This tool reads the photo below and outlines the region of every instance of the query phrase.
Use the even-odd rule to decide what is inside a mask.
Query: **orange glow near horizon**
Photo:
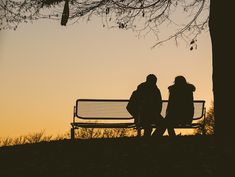
[[[184,75],[188,81],[196,86],[195,99],[199,99],[206,100],[206,107],[210,106],[212,99],[212,66],[211,45],[209,33],[205,32],[198,37],[197,50],[190,51],[188,46],[182,41],[176,46],[173,40],[151,50],[151,46],[154,45],[155,39],[148,37],[139,39],[130,31],[126,31],[115,29],[104,29],[98,22],[82,23],[65,27],[59,26],[58,22],[45,21],[41,20],[27,25],[22,24],[16,31],[2,31],[0,34],[1,38],[0,49],[0,80],[1,84],[0,91],[0,137],[24,135],[33,132],[37,132],[43,130],[48,134],[54,134],[63,133],[70,130],[70,122],[72,121],[73,107],[77,98],[81,98],[128,99],[131,93],[139,83],[145,81],[145,77],[150,73],[155,74],[158,78],[158,86],[161,91],[163,99],[168,99],[168,93],[167,87],[172,84],[175,76],[180,75]]]

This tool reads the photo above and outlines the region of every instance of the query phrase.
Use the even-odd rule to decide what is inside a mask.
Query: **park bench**
[[[141,127],[137,128],[134,122],[134,118],[130,115],[126,109],[129,99],[77,99],[74,108],[73,117],[73,121],[71,124],[71,139],[75,139],[75,130],[79,128],[132,128],[137,130],[137,135],[140,136],[141,131]],[[205,112],[206,114],[205,105],[205,101],[201,100],[194,100],[194,113],[193,120],[192,124],[186,125],[179,125],[174,128],[182,128],[186,129],[191,128],[199,128],[204,126],[205,120]],[[162,106],[162,110],[161,115],[165,117],[168,100],[163,100]],[[152,126],[155,127],[155,125]]]

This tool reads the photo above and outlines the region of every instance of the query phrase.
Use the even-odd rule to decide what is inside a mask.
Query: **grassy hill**
[[[169,136],[158,138],[152,137],[148,139],[142,138],[126,138],[104,139],[74,140],[76,141],[65,140],[46,142],[42,142],[34,144],[28,144],[5,147],[0,147],[0,177],[6,177],[66,177],[70,176],[85,177],[166,177],[170,176],[173,177],[210,177],[215,176],[215,167],[216,158],[214,136],[186,136],[170,137]]]

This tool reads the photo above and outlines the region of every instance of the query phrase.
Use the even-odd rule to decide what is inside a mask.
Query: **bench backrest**
[[[130,120],[134,118],[130,115],[126,109],[129,100],[127,99],[79,99],[76,101],[76,105],[74,108],[74,117],[76,117],[81,119],[92,120]],[[204,114],[204,109],[205,101],[203,100],[195,100],[194,103],[194,114],[193,119],[196,120],[202,118]],[[163,100],[162,111],[161,113],[164,118],[165,116],[168,102],[167,100]]]

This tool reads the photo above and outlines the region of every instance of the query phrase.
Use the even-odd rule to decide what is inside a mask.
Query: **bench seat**
[[[136,128],[136,127],[135,123],[81,123],[75,122],[77,123],[71,123],[72,126],[84,128]],[[199,123],[191,123],[193,124],[181,125],[177,125],[173,127],[175,128],[198,128],[202,125]],[[157,126],[153,124],[152,127],[154,128],[158,127]]]
[[[137,126],[133,123],[71,123],[72,126],[84,128],[134,128]]]

